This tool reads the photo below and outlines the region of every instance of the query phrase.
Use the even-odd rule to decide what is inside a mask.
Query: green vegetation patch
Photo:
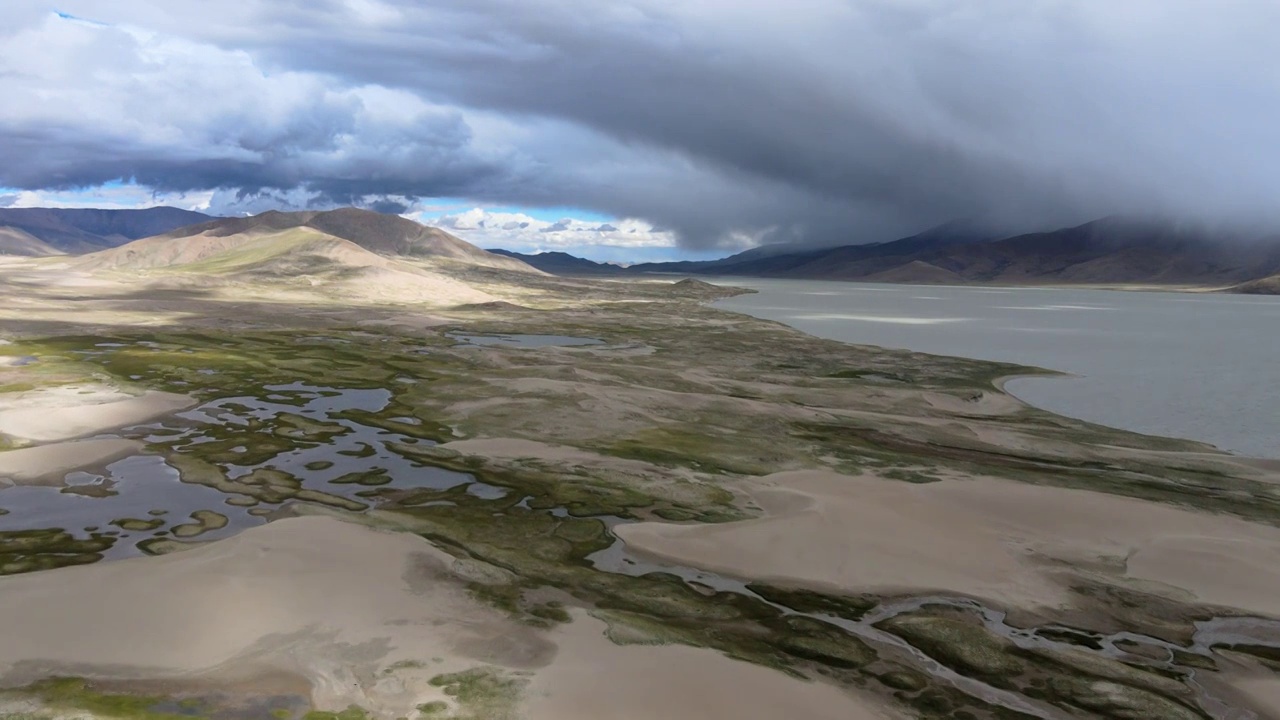
[[[828,374],[826,377],[840,379],[859,379],[877,382],[888,382],[909,384],[913,382],[911,378],[907,376],[878,370],[856,369],[845,369]]]
[[[303,720],[369,720],[370,716],[366,710],[355,705],[352,705],[343,710],[337,711],[313,710],[308,712],[303,716]]]
[[[94,532],[86,539],[77,538],[61,528],[0,532],[0,575],[11,575],[75,565],[90,564],[102,559],[104,553],[112,547],[116,540],[112,535]]]
[[[289,413],[282,413],[275,416],[276,429],[275,433],[280,436],[292,440],[301,440],[322,443],[328,442],[337,436],[349,433],[350,429],[338,423],[332,422],[321,422],[300,415]]]
[[[158,529],[164,525],[165,521],[159,518],[154,518],[149,520],[130,518],[112,520],[109,524],[131,532],[144,532]]]
[[[208,713],[201,713],[198,705],[191,708],[192,712],[180,713],[157,709],[163,706],[172,706],[177,708],[177,704],[165,697],[109,692],[98,689],[89,681],[78,678],[51,678],[19,690],[5,691],[4,695],[33,699],[58,715],[69,713],[87,713],[95,717],[125,720],[190,720],[194,717],[205,717]]]
[[[645,430],[601,448],[602,452],[619,457],[638,460],[662,466],[691,468],[703,472],[721,474],[762,475],[772,472],[769,445],[746,445],[738,438],[719,436],[706,426],[681,426],[677,427],[659,427]]]
[[[457,720],[513,720],[518,717],[517,706],[522,692],[527,685],[527,680],[509,675],[496,668],[480,667],[457,673],[439,675],[432,678],[430,682],[456,701],[458,708],[451,717]],[[436,713],[441,712],[438,704],[431,710]]]
[[[190,514],[193,523],[180,524],[172,528],[173,535],[178,538],[193,538],[208,532],[221,529],[227,526],[229,521],[225,515],[209,510],[198,510]]]
[[[826,666],[841,668],[861,668],[875,661],[877,656],[874,650],[863,641],[835,625],[804,617],[793,616],[785,619],[781,625],[779,646],[788,653],[798,657],[814,661]]]
[[[389,484],[393,480],[385,469],[378,468],[370,471],[348,473],[329,481],[335,484],[352,484],[366,486],[380,486]]]
[[[876,607],[879,601],[870,596],[841,596],[802,589],[787,588],[761,583],[751,583],[746,587],[764,599],[799,612],[829,615],[852,621],[860,620],[867,612]]]
[[[929,656],[962,674],[979,678],[998,687],[1013,688],[1012,679],[1026,671],[1026,664],[1013,654],[1013,643],[990,632],[977,623],[952,617],[943,617],[922,613],[900,615],[881,622],[876,626],[900,637]]]
[[[979,679],[989,684],[1058,706],[1118,720],[1204,720],[1207,716],[1182,702],[1181,697],[1190,697],[1189,689],[1178,680],[1155,671],[1127,665],[1083,649],[1019,648],[1013,642],[986,629],[976,618],[960,612],[928,607],[882,621],[876,626],[902,638],[925,654],[961,674]]]

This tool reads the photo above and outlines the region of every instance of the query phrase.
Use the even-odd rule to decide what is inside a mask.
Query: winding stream
[[[1007,624],[1005,611],[991,608],[971,599],[941,595],[918,596],[881,603],[856,621],[830,614],[801,612],[763,597],[751,590],[748,581],[685,566],[647,559],[631,552],[619,538],[610,547],[587,557],[596,569],[639,577],[651,573],[663,573],[679,577],[687,584],[743,595],[775,608],[785,615],[801,616],[832,624],[874,645],[893,647],[912,656],[919,666],[963,692],[991,704],[1042,718],[1056,717],[1061,713],[1042,703],[955,672],[898,637],[875,627],[886,620],[930,606],[945,606],[979,614],[986,628],[1021,648],[1078,651],[1082,646],[1046,637],[1045,632],[1063,631],[1079,634],[1077,629],[1054,625],[1025,629]],[[1219,617],[1196,623],[1191,645],[1183,646],[1158,638],[1128,631],[1090,637],[1102,647],[1097,652],[1107,658],[1182,675],[1187,685],[1197,692],[1196,702],[1216,720],[1257,720],[1255,713],[1237,708],[1216,697],[1196,681],[1196,670],[1175,663],[1175,651],[1212,659],[1214,646],[1244,644],[1280,649],[1280,621],[1248,617]],[[1159,660],[1121,650],[1117,643],[1133,643],[1167,650],[1167,659]],[[609,517],[601,518],[610,529],[629,520]]]

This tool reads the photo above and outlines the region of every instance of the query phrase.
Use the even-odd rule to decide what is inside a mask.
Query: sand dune
[[[192,399],[184,395],[154,391],[149,391],[139,396],[133,396],[105,386],[62,386],[0,396],[0,433],[22,439],[37,442],[52,442],[90,435],[111,429],[145,422],[151,419],[178,411],[194,404]]]
[[[751,490],[770,515],[761,519],[711,526],[643,523],[618,527],[615,532],[635,550],[747,578],[787,582],[851,593],[951,591],[1018,608],[1062,607],[1071,601],[1062,574],[1087,570],[1067,570],[1055,560],[1142,583],[1147,590],[1189,594],[1202,601],[1280,617],[1280,575],[1268,570],[1280,552],[1280,528],[1145,501],[1085,491],[1043,487],[988,478],[950,480],[922,485],[813,470],[769,475]]]

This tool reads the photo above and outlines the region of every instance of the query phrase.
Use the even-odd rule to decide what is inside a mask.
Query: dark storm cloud
[[[377,212],[389,214],[401,214],[406,212],[411,209],[412,205],[407,202],[386,198],[382,198],[367,203],[368,208]]]
[[[112,109],[95,129],[74,121],[53,132],[46,116],[0,111],[0,185],[27,188],[75,186],[126,176],[160,189],[224,188],[262,194],[306,189],[317,203],[457,195],[492,202],[586,207],[672,227],[688,245],[789,240],[827,243],[883,239],[961,216],[1009,227],[1053,225],[1118,212],[1275,222],[1280,173],[1266,152],[1279,145],[1280,63],[1267,32],[1280,20],[1280,7],[1260,0],[1211,5],[1193,0],[1136,0],[1122,4],[1072,0],[806,0],[785,4],[584,0],[248,1],[226,8],[191,2],[170,3],[164,14],[142,0],[71,0],[64,10],[108,24],[91,32],[25,13],[31,33],[79,36],[80,42],[53,43],[57,68],[83,58],[109,59],[120,80],[80,92],[76,99]],[[162,113],[157,133],[131,133],[130,101],[139,112]],[[167,45],[127,28],[144,28],[175,41]],[[141,104],[158,83],[166,94]],[[178,58],[157,68],[156,53]]]

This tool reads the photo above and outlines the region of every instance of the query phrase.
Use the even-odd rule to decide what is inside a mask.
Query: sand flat
[[[1273,713],[1272,717],[1280,715],[1280,679],[1272,677],[1256,677],[1231,683],[1249,700],[1253,707]]]
[[[779,672],[729,658],[711,650],[680,646],[616,646],[604,635],[605,623],[578,612],[573,623],[559,629],[552,635],[560,650],[554,663],[538,673],[528,691],[527,720],[650,720],[654,718],[680,718],[684,720],[776,720],[780,718],[803,718],[807,720],[890,720],[907,717],[827,684],[798,680]]]
[[[143,446],[140,442],[123,439],[100,439],[50,444],[0,452],[0,477],[18,484],[38,484],[61,485],[65,474],[79,468],[101,465],[140,451]]]
[[[67,666],[80,675],[148,679],[194,676],[234,678],[272,671],[299,674],[313,685],[313,699],[319,707],[341,709],[354,703],[392,717],[408,715],[417,704],[440,698],[440,690],[429,685],[429,677],[490,662],[509,667],[537,667],[550,659],[555,647],[530,630],[468,597],[446,572],[451,558],[417,536],[382,532],[320,516],[281,520],[222,541],[172,555],[134,559],[0,578],[0,681],[23,682],[25,664],[35,660],[45,670]],[[387,683],[363,682],[401,659],[425,662],[428,668]]]
[[[615,531],[633,550],[746,578],[786,582],[852,593],[950,591],[1020,608],[1062,607],[1070,601],[1061,569],[1046,559],[1095,567],[1113,566],[1116,579],[1141,580],[1154,588],[1255,613],[1280,616],[1280,574],[1261,571],[1280,554],[1280,529],[1230,517],[1186,510],[1162,504],[1086,491],[1037,486],[990,478],[954,479],[923,485],[822,471],[802,471],[769,475],[753,487],[759,501],[772,512],[765,518],[713,526],[685,526],[651,522],[621,526]]]
[[[126,394],[112,388],[96,386],[67,386],[37,390],[0,397],[0,433],[35,442],[52,442],[90,435],[107,430],[140,423],[190,407],[195,403],[189,396],[157,391],[149,391],[137,396]]]

